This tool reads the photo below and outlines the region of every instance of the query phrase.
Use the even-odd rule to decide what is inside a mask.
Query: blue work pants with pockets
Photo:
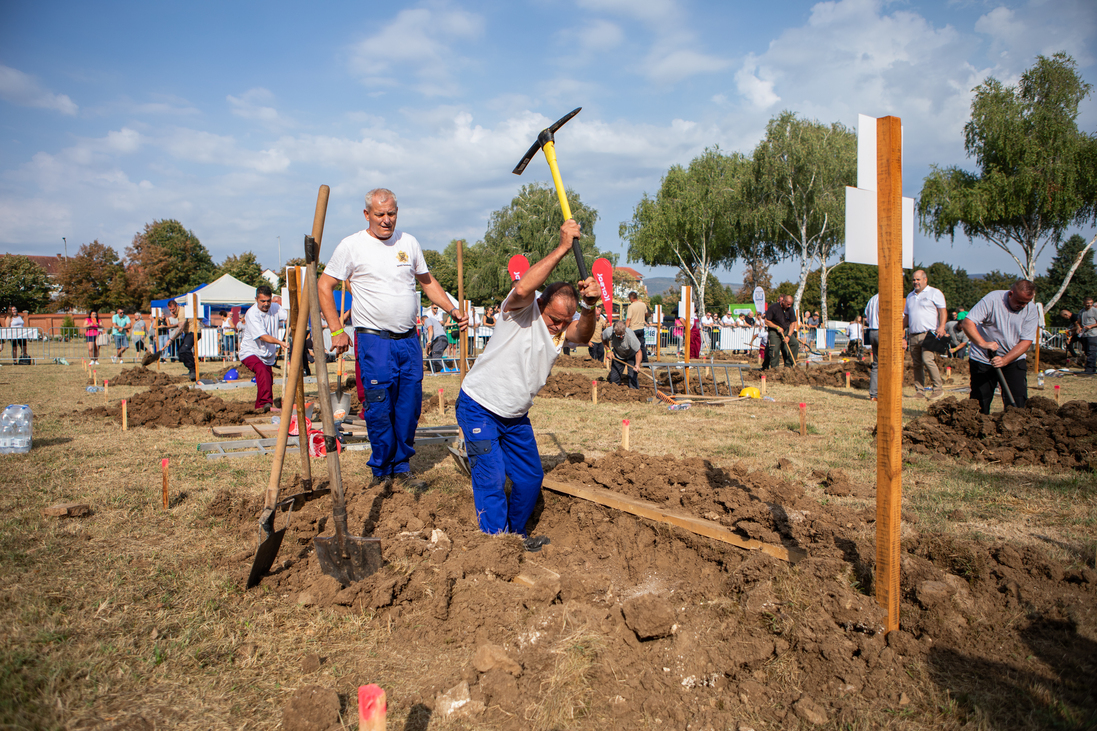
[[[462,391],[457,404],[456,416],[463,433],[471,467],[474,502],[480,529],[488,535],[507,531],[525,536],[526,526],[536,506],[544,476],[540,457],[528,414],[515,418],[504,418],[484,408]],[[509,500],[504,490],[507,477],[513,482]]]
[[[418,338],[389,339],[376,335],[359,332],[356,336],[356,356],[364,394],[362,418],[366,421],[371,450],[371,456],[367,463],[375,476],[382,477],[407,473],[410,469],[409,460],[415,454],[414,441],[422,406],[423,361]]]

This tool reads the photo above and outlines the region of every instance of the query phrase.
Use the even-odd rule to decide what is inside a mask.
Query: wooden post
[[[127,400],[123,398],[121,403],[122,407],[122,430],[127,432],[128,428],[128,421]]]
[[[199,338],[198,315],[198,295],[195,293],[191,295],[192,311],[192,325],[193,341],[194,359],[195,383],[197,383],[199,378]]]
[[[1056,404],[1060,406],[1060,388],[1061,388],[1059,384],[1055,384],[1054,389]]]
[[[598,384],[597,380],[592,380],[592,401],[593,405],[598,405]]]
[[[762,396],[765,396],[767,392],[767,376],[763,373],[760,378],[760,392]]]
[[[899,628],[900,547],[899,538],[902,486],[902,402],[903,356],[900,343],[903,304],[902,243],[902,143],[901,119],[889,116],[877,119],[877,176],[878,270],[880,302],[879,359],[879,399],[877,411],[877,473],[876,600],[886,611],[886,633]]]
[[[444,399],[444,388],[438,388],[438,410],[440,416],[444,416],[445,412]]]
[[[685,287],[684,311],[684,318],[685,322],[684,333],[684,342],[683,344],[685,356],[684,360],[687,365],[690,363],[690,346],[692,327],[691,315],[692,309],[692,288],[688,286]],[[686,372],[686,392],[688,395],[689,381],[689,372],[687,367]]]
[[[807,437],[806,410],[806,403],[800,401],[799,405],[800,427],[800,433],[801,437]]]
[[[1038,375],[1040,372],[1040,364],[1041,342],[1042,322],[1038,322],[1037,334],[1035,346],[1035,370]],[[1041,315],[1042,313],[1042,307],[1041,309]]]
[[[851,387],[851,375],[849,371],[848,371],[846,372],[845,373],[845,388],[848,389]]]
[[[662,323],[662,308],[660,304],[655,306],[654,318],[656,333],[656,361],[661,360],[661,345]]]
[[[163,509],[166,510],[169,508],[169,481],[168,458],[163,458],[161,461],[162,473],[162,497]]]
[[[92,370],[93,376],[93,386],[97,387],[98,386],[97,375],[97,371],[98,370],[94,369]]]
[[[345,300],[346,280],[341,281],[339,308],[339,322],[334,329],[335,331],[344,327],[343,323],[344,305]],[[343,376],[343,359],[342,354],[339,354],[337,360],[337,375],[341,382]]]
[[[457,239],[456,243],[458,294],[458,299],[461,304],[462,309],[464,306],[463,257],[463,252],[464,240]],[[459,381],[462,385],[466,373],[467,363],[467,354],[468,331],[462,332],[458,329],[459,346],[458,350],[459,358]]]
[[[104,394],[104,400],[106,401],[108,400],[109,384],[109,380],[105,378],[104,381],[104,386],[103,390]]]
[[[951,366],[946,366],[946,376],[945,380],[948,382],[952,382]]]
[[[302,488],[307,491],[312,491],[311,466],[311,456],[309,450],[309,437],[305,428],[305,410],[304,367],[299,367],[296,372],[293,401],[297,408],[298,438]],[[290,316],[288,321],[292,336],[306,338],[307,332],[298,332],[298,318],[301,312],[307,312],[308,308],[304,278],[307,268],[294,266],[292,270],[292,275],[286,279],[290,289]],[[283,392],[283,419],[291,419],[292,405],[287,407],[287,399],[284,387]],[[284,364],[284,370],[287,376],[290,369],[290,356],[286,357]],[[308,353],[302,353],[303,364]]]
[[[374,684],[359,687],[358,697],[359,715],[359,731],[385,731],[386,727],[387,707],[386,693],[383,689]]]
[[[630,451],[630,421],[627,419],[622,419],[622,438],[621,447],[626,451]]]

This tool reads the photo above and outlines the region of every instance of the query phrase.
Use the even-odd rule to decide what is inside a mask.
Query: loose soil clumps
[[[424,706],[438,722],[465,715],[477,726],[505,729],[642,726],[658,718],[666,728],[739,728],[743,719],[777,728],[811,724],[887,726],[898,712],[934,720],[949,688],[960,718],[977,711],[991,727],[1007,727],[1050,692],[1066,706],[1048,710],[1067,719],[1088,718],[1094,709],[1091,682],[1097,573],[1087,566],[1064,566],[1031,549],[1000,542],[991,546],[914,533],[903,539],[900,630],[884,637],[884,614],[873,598],[871,510],[862,515],[832,502],[824,506],[806,495],[802,485],[739,465],[723,468],[699,458],[679,460],[620,451],[593,461],[575,453],[548,475],[554,480],[595,484],[728,525],[752,537],[795,544],[809,555],[795,566],[576,498],[545,492],[529,531],[552,539],[538,554],[526,553],[516,535],[487,536],[478,531],[471,492],[429,490],[423,495],[347,484],[350,533],[380,538],[386,566],[366,580],[347,586],[321,573],[311,545],[315,536],[333,534],[330,498],[303,501],[294,512],[275,568],[255,591],[299,605],[367,617],[385,632],[386,642],[431,664],[435,671],[422,686],[402,691],[401,706]],[[238,535],[242,553],[219,560],[242,586],[250,567],[261,499],[220,494],[209,507],[206,525]],[[926,672],[941,688],[940,698],[922,695]]]
[[[163,372],[150,370],[144,367],[137,367],[130,369],[124,369],[117,375],[109,379],[111,385],[120,386],[125,385],[130,386],[159,387],[185,382],[189,379],[184,375],[172,375]],[[88,385],[93,385],[93,379],[89,378]]]
[[[547,398],[572,399],[590,402],[592,398],[592,380],[598,381],[598,400],[615,403],[646,402],[655,395],[649,380],[646,388],[642,378],[639,383],[640,389],[631,389],[625,385],[608,383],[604,374],[592,379],[589,375],[567,372],[558,372],[554,371],[538,395]]]
[[[192,425],[203,426],[220,426],[242,424],[245,417],[258,414],[250,404],[242,402],[227,402],[202,390],[170,387],[153,387],[148,391],[135,394],[127,399],[127,417],[129,426],[160,427],[175,428]],[[84,417],[93,418],[107,417],[121,424],[121,403],[112,403],[105,406],[95,407],[76,413]]]
[[[977,400],[948,398],[930,405],[925,414],[910,422],[904,429],[904,442],[910,446],[910,451],[917,454],[940,454],[986,462],[997,462],[1008,465],[1032,465],[1041,464],[1087,470],[1097,470],[1097,403],[1070,401],[1060,407],[1051,399],[1038,396],[1029,399],[1025,409],[1007,407],[1005,411],[987,415],[980,414]]]

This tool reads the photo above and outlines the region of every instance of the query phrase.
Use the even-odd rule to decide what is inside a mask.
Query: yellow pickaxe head
[[[581,110],[580,106],[558,120],[552,125],[539,133],[538,138],[512,172],[520,176],[529,163],[539,150],[543,150],[552,175],[559,203],[565,220],[571,219],[572,217],[564,186],[559,173],[554,147],[554,133]],[[572,245],[581,281],[586,279],[588,274],[581,248],[576,237]]]

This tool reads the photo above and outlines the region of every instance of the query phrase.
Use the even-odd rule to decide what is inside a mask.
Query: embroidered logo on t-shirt
[[[409,264],[409,259],[407,253],[403,251],[397,251],[397,258],[398,264]]]

